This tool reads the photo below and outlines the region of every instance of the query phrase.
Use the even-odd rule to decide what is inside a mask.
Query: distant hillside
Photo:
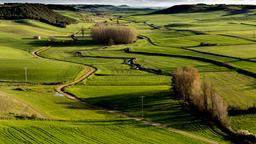
[[[127,5],[114,6],[112,5],[102,5],[97,4],[93,5],[76,5],[76,8],[83,11],[98,12],[117,12],[115,11],[119,12],[140,11],[148,11],[152,12],[153,10],[154,9],[146,8],[136,8],[130,7]]]
[[[64,16],[59,14],[48,8],[44,5],[40,4],[3,4],[5,5],[0,5],[0,19],[14,20],[19,19],[33,19],[53,25],[60,27],[66,27],[66,25],[74,23],[76,23],[76,20]]]
[[[49,4],[45,5],[45,6],[53,10],[66,10],[73,11],[77,11],[77,10],[74,5],[68,5],[54,4]]]
[[[256,10],[256,5],[226,5],[222,4],[214,5],[198,4],[196,5],[178,5],[165,9],[154,12],[151,14],[168,14],[183,13],[187,13],[204,12],[221,11],[227,11],[231,13],[229,14],[234,14],[245,13],[251,10]]]

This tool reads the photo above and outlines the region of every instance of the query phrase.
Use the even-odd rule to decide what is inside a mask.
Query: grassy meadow
[[[110,20],[115,15],[119,15],[119,13],[103,16],[98,16],[91,12],[56,11],[66,16],[76,19],[79,23],[70,25],[65,28],[60,28],[33,20],[0,20],[0,27],[0,119],[0,143],[132,143],[172,143],[179,144],[188,143],[195,144],[208,143],[193,137],[167,129],[173,128],[187,132],[191,134],[221,143],[231,143],[230,139],[220,134],[220,130],[211,122],[198,113],[184,108],[182,102],[175,98],[171,85],[172,74],[178,67],[193,66],[199,70],[202,78],[207,77],[214,87],[216,93],[222,97],[228,106],[246,110],[256,106],[256,41],[252,33],[256,28],[242,23],[255,24],[256,16],[247,14],[227,15],[225,11],[201,13],[154,15],[135,15],[123,14],[119,23],[135,27],[139,35],[144,37],[131,44],[105,45],[96,43],[89,37],[91,29],[96,23],[107,23],[115,25],[115,21]],[[252,133],[256,134],[255,124],[256,118],[255,113],[230,116],[230,127],[236,130],[247,130]],[[65,89],[65,91],[78,97],[81,101],[72,100],[56,93],[55,88],[60,84],[72,81],[80,76],[84,66],[95,68],[95,72],[90,76],[77,84]],[[83,26],[86,37],[83,42],[79,41],[75,43],[48,44],[48,38],[53,37],[60,40],[64,39],[71,41],[70,35],[79,31]],[[143,117],[145,121],[159,123],[167,127],[161,128],[133,120],[131,117],[142,118],[142,98],[143,96]],[[128,64],[126,60],[133,59],[145,69],[137,69]],[[109,113],[103,109],[120,111],[126,115]],[[38,53],[39,57],[32,55],[32,52],[39,49],[44,49]],[[40,35],[42,40],[32,39],[35,35]],[[214,46],[201,46],[202,43],[214,44]],[[88,106],[93,105],[104,109]],[[86,106],[82,101],[90,104]],[[154,28],[152,24],[159,27]],[[125,51],[129,47],[129,52]],[[79,56],[75,55],[79,51]]]

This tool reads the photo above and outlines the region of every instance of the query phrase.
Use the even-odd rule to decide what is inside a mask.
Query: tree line
[[[204,116],[215,122],[220,129],[231,137],[233,141],[237,143],[250,144],[254,144],[256,141],[256,135],[253,134],[247,131],[242,130],[238,131],[235,131],[229,126],[228,108],[221,96],[218,95],[209,81],[206,77],[202,82],[199,71],[193,67],[188,66],[186,67],[178,68],[174,73],[172,79],[173,82],[172,85],[177,98],[183,100],[185,104],[191,108],[196,110]]]

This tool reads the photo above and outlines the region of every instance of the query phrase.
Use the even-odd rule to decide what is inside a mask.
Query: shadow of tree
[[[94,41],[90,40],[79,40],[75,41],[69,40],[63,40],[53,41],[51,42],[47,40],[35,40],[28,43],[32,46],[37,47],[47,46],[58,47],[67,47],[65,46],[74,47],[91,46],[91,45],[95,46],[100,45],[98,46],[103,46],[99,44]],[[29,40],[31,40],[30,38]]]
[[[151,91],[146,93],[132,93],[120,95],[111,95],[99,97],[83,98],[81,100],[93,105],[94,105],[108,109],[120,111],[126,113],[130,116],[135,117],[140,117],[142,113],[142,102],[141,97],[144,96],[144,118],[147,120],[156,122],[161,123],[174,128],[189,131],[200,131],[210,129],[209,125],[212,124],[194,111],[184,108],[181,101],[175,99],[171,91],[153,92]],[[83,109],[82,107],[78,107],[69,102],[69,106],[66,108],[77,109]]]

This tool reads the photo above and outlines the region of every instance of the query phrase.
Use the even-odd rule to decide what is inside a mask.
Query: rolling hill
[[[23,19],[32,19],[47,23],[55,26],[62,27],[66,27],[66,25],[74,23],[76,23],[76,20],[64,16],[59,14],[48,8],[44,5],[40,4],[3,4],[5,5],[0,5],[0,19],[10,20]]]
[[[229,5],[221,4],[211,5],[201,4],[197,4],[195,5],[176,5],[172,7],[165,9],[153,12],[152,14],[167,14],[184,13],[188,13],[205,12],[222,11],[226,11],[232,14],[246,13],[252,10],[256,9],[256,6],[254,5]]]

